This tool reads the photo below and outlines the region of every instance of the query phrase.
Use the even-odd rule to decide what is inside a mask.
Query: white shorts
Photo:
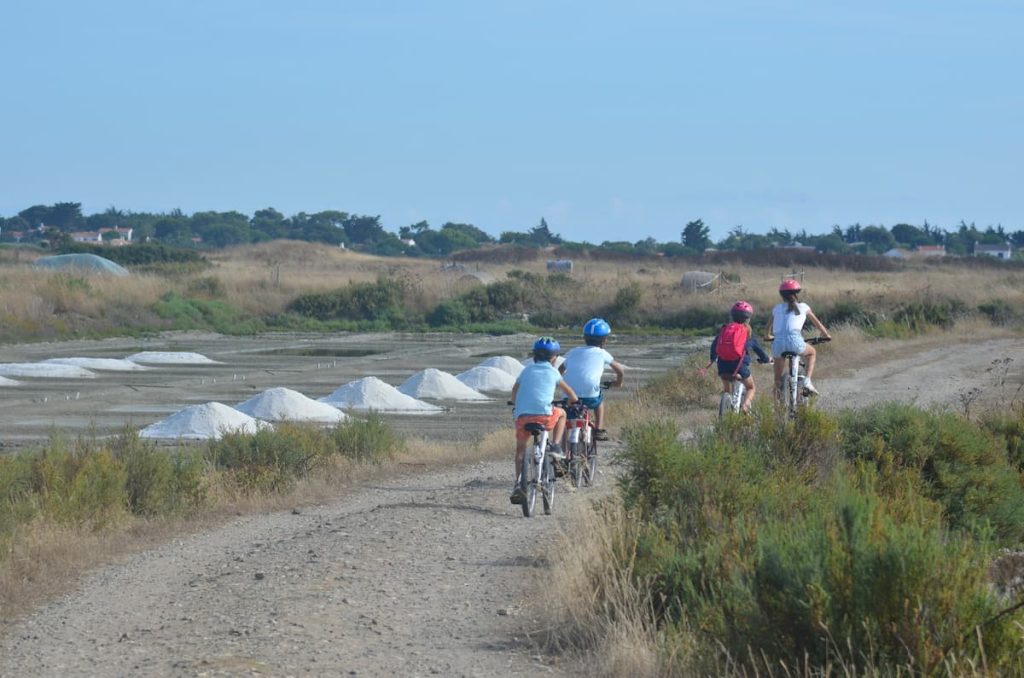
[[[788,334],[775,337],[772,343],[772,354],[774,358],[781,358],[783,353],[788,352],[792,352],[798,355],[802,355],[806,349],[806,344],[803,338],[800,334]]]

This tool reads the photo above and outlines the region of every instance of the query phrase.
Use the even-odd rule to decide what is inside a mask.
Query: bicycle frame
[[[803,371],[805,365],[800,355],[786,351],[783,355],[787,362],[780,388],[783,401],[787,414],[790,418],[795,418],[798,409],[807,402],[804,384],[806,377]],[[807,340],[808,344],[815,345],[829,341],[829,337],[815,337]]]
[[[534,513],[538,487],[541,491],[545,513],[550,515],[553,504],[554,496],[554,470],[547,449],[549,437],[549,431],[540,424],[527,424],[526,428],[532,434],[532,442],[529,448],[525,449],[518,482],[524,496],[521,506],[524,517],[531,517]]]

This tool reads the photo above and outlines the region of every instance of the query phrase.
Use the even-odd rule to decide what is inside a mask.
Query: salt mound
[[[340,387],[329,395],[319,399],[319,401],[343,409],[420,413],[428,414],[442,412],[443,408],[418,400],[403,393],[379,379],[372,376],[350,382]]]
[[[482,366],[478,365],[456,376],[460,382],[478,391],[497,392],[510,392],[515,384],[515,377],[500,368],[489,366]]]
[[[448,400],[472,401],[491,400],[448,373],[434,368],[427,368],[411,377],[398,387],[399,391],[412,397]]]
[[[104,371],[136,371],[150,369],[131,361],[123,359],[94,358],[84,357],[71,357],[69,358],[54,358],[43,361],[44,363],[49,364],[71,365],[81,367],[88,369]]]
[[[172,364],[218,364],[218,361],[212,360],[201,354],[190,352],[167,352],[145,351],[128,356],[126,359],[134,362],[147,363]]]
[[[529,366],[534,363],[532,356],[526,358],[521,361],[521,367]],[[556,368],[560,366],[564,363],[565,359],[563,356],[560,355],[556,357],[554,365]]]
[[[301,393],[287,388],[279,387],[269,389],[237,405],[235,409],[256,418],[268,421],[304,421],[322,423],[335,423],[347,419],[346,415],[335,407],[309,398]]]
[[[97,376],[93,372],[82,367],[67,365],[40,363],[9,363],[0,365],[0,375],[9,376],[50,378],[91,378]]]
[[[167,418],[142,429],[139,434],[141,438],[164,439],[184,439],[195,440],[218,439],[228,432],[254,433],[260,429],[271,425],[218,402],[210,402],[203,404],[190,406],[178,411]]]
[[[21,383],[15,380],[3,377],[0,377],[0,387],[5,386],[15,386]]]
[[[525,363],[522,363],[513,357],[509,356],[495,356],[482,361],[478,366],[485,367],[495,367],[504,371],[510,374],[514,377],[518,377]]]

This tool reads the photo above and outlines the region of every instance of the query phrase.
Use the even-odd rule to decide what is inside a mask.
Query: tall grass
[[[606,672],[640,675],[855,675],[1021,673],[1024,614],[998,592],[1015,589],[989,577],[998,548],[1019,546],[1023,479],[1016,463],[1022,423],[1001,418],[983,424],[894,404],[835,416],[807,410],[794,422],[777,417],[763,403],[752,418],[731,417],[687,443],[680,440],[678,425],[669,420],[635,424],[626,431],[621,489],[624,511],[599,510],[597,523],[567,535],[555,571],[568,570],[558,577],[559,641],[591,653],[623,629],[645,629],[633,634],[635,665]],[[610,606],[608,590],[622,594]]]

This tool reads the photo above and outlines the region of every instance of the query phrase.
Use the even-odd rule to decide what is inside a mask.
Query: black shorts
[[[730,378],[734,373],[742,379],[748,379],[751,375],[749,364],[741,364],[742,360],[727,361],[719,359],[717,362],[719,376],[723,378]],[[739,365],[739,369],[737,371],[737,365]]]

